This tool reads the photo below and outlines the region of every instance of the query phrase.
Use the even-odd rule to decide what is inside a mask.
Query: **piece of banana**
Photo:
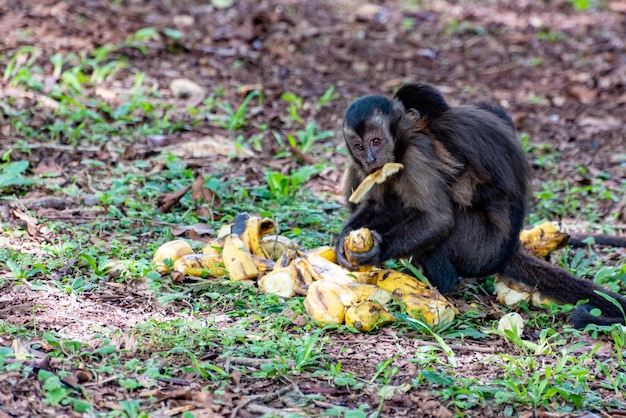
[[[345,317],[345,308],[351,305],[358,301],[356,293],[346,286],[335,282],[331,280],[320,280],[312,283],[309,287],[306,297],[304,301],[304,305],[311,319],[321,325],[332,324],[343,324]]]
[[[356,266],[356,264],[351,257],[352,254],[357,253],[364,253],[372,249],[374,243],[374,239],[369,228],[361,228],[351,231],[344,239],[343,245],[345,257],[351,264]],[[358,266],[358,271],[368,271],[373,268],[369,266]]]
[[[219,254],[221,255],[223,248],[224,240],[222,239],[219,240],[215,239],[216,240],[212,240],[203,246],[201,252],[204,254]]]
[[[177,259],[174,263],[174,268],[171,274],[171,278],[175,281],[181,281],[185,276],[208,277],[219,277],[226,276],[229,274],[224,267],[221,255],[217,254],[188,254]]]
[[[314,254],[319,256],[333,263],[336,263],[336,256],[334,248],[333,248],[329,246],[320,246],[320,247],[306,251],[307,254]]]
[[[358,301],[364,301],[366,300],[375,301],[385,306],[391,301],[392,297],[391,293],[375,285],[359,283],[350,283],[345,285],[353,290],[357,295]]]
[[[405,304],[407,314],[417,319],[419,319],[431,325],[435,325],[452,322],[458,311],[448,300],[441,295],[435,296],[436,295],[423,296],[420,294],[407,294],[401,299]]]
[[[331,280],[337,283],[344,284],[356,282],[355,275],[350,271],[334,263],[329,261],[320,255],[315,253],[298,252],[298,254],[305,264],[313,279],[317,281],[322,280]]]
[[[298,284],[297,273],[294,265],[290,264],[289,266],[276,269],[263,276],[258,282],[259,288],[264,294],[275,294],[275,295],[287,298],[293,297],[296,293],[296,288]]]
[[[534,306],[539,308],[554,302],[551,298],[545,297],[538,291],[520,283],[515,282],[497,274],[494,283],[494,289],[498,302],[508,306],[515,305],[522,301],[529,302]]]
[[[292,240],[286,237],[278,235],[266,235],[261,238],[260,245],[265,255],[265,257],[271,260],[276,260],[283,256],[288,250],[294,250],[297,248],[297,244]]]
[[[240,236],[241,239],[252,254],[265,258],[270,258],[261,245],[261,238],[265,235],[272,234],[274,231],[274,224],[272,220],[267,218],[262,218],[256,215],[249,215],[245,221],[245,227]]]
[[[232,280],[238,281],[254,279],[258,276],[259,272],[252,257],[251,253],[237,234],[229,234],[224,239],[224,245],[222,255],[224,264]]]
[[[375,184],[380,184],[386,181],[387,178],[404,168],[403,164],[399,163],[386,163],[382,168],[367,176],[353,192],[349,198],[349,202],[352,203],[357,204],[362,201],[369,191],[373,188]]]
[[[407,274],[395,270],[387,269],[379,269],[371,271],[370,275],[376,278],[375,283],[381,288],[391,293],[396,297],[401,299],[405,294],[423,294],[426,296],[430,295],[434,289],[430,289],[427,285],[421,282],[416,278]],[[439,293],[435,290],[437,294]]]
[[[394,317],[379,303],[369,300],[364,300],[353,305],[348,308],[345,313],[345,324],[351,326],[362,332],[367,332],[378,326],[380,326],[394,321]]]
[[[187,241],[181,240],[174,240],[165,243],[160,246],[155,253],[153,259],[153,264],[158,272],[164,274],[171,272],[171,268],[164,263],[164,260],[168,259],[174,262],[184,255],[193,254],[193,250],[191,246]]]
[[[547,257],[550,253],[566,246],[569,240],[569,235],[566,228],[560,223],[550,222],[545,222],[532,228],[520,231],[520,240],[529,253],[542,258]]]

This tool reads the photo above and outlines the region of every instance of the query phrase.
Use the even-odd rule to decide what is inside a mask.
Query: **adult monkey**
[[[376,94],[358,99],[349,106],[344,116],[343,133],[351,157],[345,178],[346,199],[365,177],[390,162],[403,163],[404,169],[370,190],[365,199],[357,204],[348,204],[352,214],[338,237],[336,248],[338,262],[347,268],[354,268],[344,254],[343,239],[350,231],[363,227],[372,229],[375,240],[373,248],[369,252],[348,254],[357,265],[378,265],[388,259],[412,256],[415,263],[421,266],[426,276],[442,293],[450,293],[459,283],[459,277],[481,277],[496,273],[536,289],[543,295],[560,302],[574,304],[581,300],[588,300],[588,304],[579,306],[570,317],[570,322],[579,329],[590,323],[603,324],[624,323],[624,315],[621,309],[597,292],[609,294],[626,310],[626,298],[530,255],[520,246],[519,237],[527,210],[527,192],[529,188],[529,169],[511,119],[501,107],[485,104],[451,107],[437,89],[424,84],[411,84],[401,87],[392,100]],[[602,311],[603,317],[592,316],[589,310],[595,307]]]

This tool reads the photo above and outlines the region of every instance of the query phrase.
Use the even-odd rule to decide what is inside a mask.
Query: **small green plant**
[[[25,160],[9,162],[9,159],[11,151],[7,151],[2,157],[2,163],[0,163],[0,191],[14,187],[28,186],[34,184],[34,180],[24,177],[24,175],[29,166],[29,161]]]
[[[221,119],[218,126],[230,131],[236,130],[244,127],[247,125],[246,116],[248,105],[256,96],[261,104],[262,100],[261,91],[255,90],[248,94],[241,104],[235,111],[227,101],[217,105],[226,112],[226,117]]]
[[[266,180],[271,196],[279,202],[284,202],[293,199],[298,191],[300,190],[300,186],[306,182],[311,176],[317,172],[317,168],[313,166],[304,166],[292,171],[291,175],[286,175],[279,172],[275,172],[271,171],[266,174]]]

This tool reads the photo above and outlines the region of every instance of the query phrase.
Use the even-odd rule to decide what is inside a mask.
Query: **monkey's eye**
[[[371,141],[374,146],[377,146],[381,144],[381,139],[376,137],[371,140]]]
[[[354,147],[357,151],[362,151],[364,150],[364,146],[361,144],[355,144]]]

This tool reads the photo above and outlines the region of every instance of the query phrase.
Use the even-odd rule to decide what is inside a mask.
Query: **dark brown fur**
[[[365,226],[374,231],[375,247],[367,253],[351,254],[351,258],[361,265],[378,265],[388,259],[410,256],[424,271],[429,280],[444,293],[452,291],[459,284],[459,276],[478,277],[499,273],[514,280],[535,287],[546,296],[562,302],[575,304],[580,300],[589,300],[592,306],[600,308],[609,318],[592,318],[586,309],[579,309],[571,319],[575,326],[582,327],[589,323],[624,322],[621,310],[596,294],[600,287],[526,254],[520,247],[519,235],[526,214],[529,173],[524,153],[517,139],[512,120],[501,108],[491,105],[449,107],[438,91],[430,86],[411,84],[399,90],[393,101],[380,96],[368,96],[355,101],[346,112],[343,129],[345,140],[352,157],[345,178],[346,199],[366,176],[389,162],[401,162],[405,168],[370,191],[365,200],[356,205],[349,204],[352,214],[339,236],[336,247],[339,263],[350,268],[343,252],[343,238],[352,230]],[[625,307],[626,299],[618,294],[607,292]]]

